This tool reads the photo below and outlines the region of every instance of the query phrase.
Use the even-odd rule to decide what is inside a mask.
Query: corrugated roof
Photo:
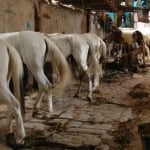
[[[112,1],[108,0],[60,0],[58,1],[64,4],[71,4],[75,6],[76,7],[83,9],[98,10],[111,10],[115,11],[117,10],[116,3],[115,5],[114,1],[110,0]]]
[[[122,0],[40,0],[42,1],[46,1],[47,3],[51,3],[55,4],[54,3],[58,5],[68,5],[69,7],[73,7],[85,10],[93,10],[97,11],[100,10],[115,11],[119,10],[128,11],[138,10],[142,8],[134,8],[131,6],[122,6],[120,5]]]

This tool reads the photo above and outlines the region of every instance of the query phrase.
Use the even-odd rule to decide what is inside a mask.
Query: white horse
[[[60,91],[63,90],[70,81],[70,70],[67,62],[65,58],[54,43],[50,41],[47,37],[40,33],[32,31],[23,31],[19,33],[2,34],[0,37],[8,41],[16,48],[20,55],[23,61],[31,72],[34,77],[38,83],[39,93],[37,100],[34,106],[34,109],[33,114],[37,113],[39,108],[40,108],[40,103],[44,96],[46,96],[48,101],[48,111],[52,113],[53,112],[52,99],[52,85],[47,78],[44,73],[43,68],[44,63],[46,58],[50,61],[56,65],[59,72],[60,77],[60,81],[58,86]]]
[[[92,93],[93,89],[92,76],[98,74],[99,74],[99,65],[94,53],[90,48],[87,42],[78,34],[48,34],[48,36],[59,48],[62,52],[66,58],[70,56],[72,56],[76,64],[74,69],[78,69],[79,73],[79,80],[80,80],[79,84],[75,97],[78,97],[81,90],[81,86],[84,73],[85,74],[86,74],[88,78],[88,86],[89,84],[88,91],[88,97],[87,95],[88,100],[92,100]]]
[[[107,51],[107,47],[105,42],[97,35],[94,33],[85,33],[81,34],[76,34],[76,36],[80,36],[88,43],[89,47],[93,52],[95,56],[97,61],[98,61],[99,65],[99,73],[98,71],[96,75],[94,75],[94,78],[93,91],[96,90],[96,89],[99,85],[99,77],[103,77],[103,73],[104,75],[102,66],[104,59],[105,61]],[[52,36],[55,37],[57,35],[64,35],[60,33],[53,33],[55,34],[50,34],[51,38]],[[66,54],[66,51],[63,50],[63,53]],[[75,36],[73,33],[72,36]]]
[[[16,132],[15,130],[16,136],[16,142],[18,143],[22,143],[25,136],[25,132],[24,128],[23,121],[21,114],[21,110],[20,106],[19,101],[21,102],[21,98],[20,83],[23,73],[23,68],[21,59],[19,55],[16,50],[5,41],[1,40],[0,41],[0,100],[7,104],[9,110],[9,114],[7,120],[6,130],[10,132],[12,132],[12,127],[11,120],[12,122],[12,117],[15,117],[16,125]],[[12,93],[9,88],[9,82],[12,77],[14,88],[15,97]]]
[[[100,37],[93,33],[85,33],[80,35],[84,37],[83,38],[87,41],[89,45],[91,50],[93,51],[96,58],[99,64],[99,73],[94,76],[94,85],[93,90],[97,90],[96,89],[99,85],[99,78],[102,77],[103,77],[103,69],[102,65],[104,60],[105,60],[107,51],[107,47],[105,43]]]

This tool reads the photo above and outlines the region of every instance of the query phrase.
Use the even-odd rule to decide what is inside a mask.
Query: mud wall
[[[0,0],[0,32],[12,32],[24,30],[34,30],[34,8],[33,1],[31,0]]]
[[[86,17],[85,13],[82,12],[77,10],[73,10],[68,8],[63,8],[58,6],[42,4],[41,9],[41,30],[42,32],[51,33],[61,32],[66,33],[79,33],[86,32]]]
[[[74,10],[67,8],[51,5],[49,5],[44,3],[40,5],[37,16],[41,19],[38,23],[39,28],[40,27],[38,31],[40,31],[48,33],[61,32],[68,33],[72,33],[74,32],[79,33],[86,32],[86,15],[85,13],[78,10]],[[0,0],[0,19],[1,17],[0,26],[0,31],[1,33],[6,32],[12,32],[26,30],[35,30],[35,28],[37,24],[35,17],[36,16],[35,14],[34,1],[37,3],[39,1],[35,0],[5,0],[6,1]]]

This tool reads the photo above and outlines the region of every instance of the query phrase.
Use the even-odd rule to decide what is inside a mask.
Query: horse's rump
[[[22,117],[21,118],[20,102],[22,104],[22,97],[21,92],[20,81],[22,77],[23,73],[23,68],[21,59],[19,55],[15,49],[9,44],[5,41],[0,40],[0,73],[1,71],[0,78],[0,97],[3,101],[6,105],[7,104],[9,110],[8,113],[7,121],[6,126],[8,131],[10,130],[12,133],[12,127],[11,122],[14,116],[16,120],[16,138],[16,142],[18,143],[22,143],[25,136],[25,134]],[[9,82],[12,77],[14,88],[14,94],[10,91],[9,86]],[[22,113],[23,115],[23,108],[21,104]],[[19,99],[20,103],[18,102]]]

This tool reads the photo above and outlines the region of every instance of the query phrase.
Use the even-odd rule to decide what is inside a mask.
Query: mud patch
[[[124,123],[120,123],[117,131],[115,134],[116,134],[115,137],[114,142],[117,143],[118,147],[117,149],[120,150],[124,150],[127,146],[128,148],[129,143],[130,143],[133,136],[133,134],[131,132],[129,127]]]
[[[134,146],[136,150],[136,147],[140,148],[141,146],[142,148],[141,139],[140,141],[140,136],[138,134],[138,129],[137,125],[139,121],[140,120],[136,119],[134,120],[130,120],[126,122],[122,123],[121,122],[118,126],[118,130],[114,132],[114,142],[116,147],[111,148],[113,149],[122,150],[133,149]]]
[[[67,125],[65,124],[60,123],[62,122],[45,122],[46,125],[49,125],[49,131],[54,132],[54,131],[57,132],[63,132],[67,129]]]
[[[150,97],[150,85],[149,85],[145,83],[146,84],[140,83],[136,85],[135,85],[129,93],[129,95],[133,98],[141,98],[139,99],[146,97],[146,98]]]
[[[57,142],[51,142],[51,138],[49,137],[43,136],[41,132],[39,136],[39,133],[31,133],[30,136],[28,136],[24,139],[25,143],[23,144],[15,144],[15,139],[14,134],[10,134],[7,136],[7,140],[6,145],[7,145],[14,150],[28,149],[29,150],[51,150],[49,149],[54,150],[95,150],[95,147],[97,146],[83,144],[82,146],[72,146],[70,145]],[[0,149],[0,150],[4,150],[2,149]]]

